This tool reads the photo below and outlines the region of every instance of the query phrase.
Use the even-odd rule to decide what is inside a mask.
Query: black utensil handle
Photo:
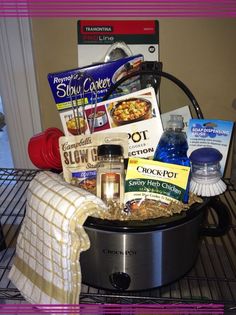
[[[208,206],[213,210],[214,210],[217,215],[218,219],[218,223],[216,226],[208,227],[203,227],[199,233],[203,236],[211,236],[215,237],[224,235],[229,230],[231,221],[231,216],[228,208],[221,200],[214,198],[212,198]]]

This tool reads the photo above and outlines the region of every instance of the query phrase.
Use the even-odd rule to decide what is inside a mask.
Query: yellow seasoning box
[[[190,171],[190,167],[179,165],[160,162],[141,158],[130,158],[128,164],[125,182],[125,205],[135,200],[135,201],[147,199],[155,200],[168,205],[171,201],[182,201],[188,182]]]

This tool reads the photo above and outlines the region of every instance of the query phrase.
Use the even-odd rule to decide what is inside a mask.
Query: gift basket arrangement
[[[52,284],[38,288],[37,277],[28,279],[23,267],[22,239],[29,243],[26,236],[29,231],[27,224],[23,225],[18,243],[18,262],[13,267],[9,277],[16,286],[20,286],[18,279],[22,276],[41,291],[43,298],[39,300],[24,291],[23,295],[31,302],[75,302],[79,294],[81,281],[92,286],[117,291],[134,291],[159,287],[172,282],[186,274],[193,266],[196,260],[202,235],[221,236],[228,230],[230,219],[227,207],[214,197],[226,191],[226,186],[222,179],[232,130],[233,123],[204,118],[195,97],[184,83],[172,75],[162,70],[162,63],[144,61],[142,55],[125,55],[114,56],[117,50],[109,50],[108,62],[56,73],[49,73],[48,79],[61,120],[63,131],[54,128],[50,128],[30,139],[28,148],[29,156],[33,164],[41,171],[29,188],[28,208],[28,226],[33,225],[35,229],[34,237],[41,233],[42,242],[36,240],[34,245],[30,244],[47,265],[47,255],[42,254],[46,243],[44,233],[50,240],[51,247],[47,245],[52,258],[45,272],[43,263],[35,268],[35,274],[39,273],[44,280],[52,275]],[[191,110],[187,107],[163,113],[161,109],[161,87],[163,78],[184,92],[191,104]],[[209,204],[213,207],[217,217],[217,225],[208,229],[204,225]],[[56,278],[50,267],[59,271]],[[27,262],[32,271],[29,258]],[[34,222],[35,216],[40,221]]]

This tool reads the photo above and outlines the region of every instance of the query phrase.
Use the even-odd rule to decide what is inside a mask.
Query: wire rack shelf
[[[235,188],[229,179],[225,179],[228,189],[220,198],[227,206],[231,214],[232,219],[231,228],[225,236],[215,238],[209,237],[202,238],[199,255],[195,265],[189,273],[174,283],[158,288],[147,291],[129,292],[125,292],[107,291],[87,286],[82,283],[82,289],[80,297],[80,303],[109,303],[132,304],[161,303],[216,303],[223,304],[226,311],[232,313],[236,312],[236,192]],[[6,249],[1,250],[0,255],[0,300],[14,300],[22,301],[24,300],[20,293],[11,283],[8,278],[8,274],[12,264],[14,255],[17,236],[25,213],[27,189],[30,182],[38,171],[34,170],[14,169],[0,169],[0,202],[1,228],[5,241]],[[215,223],[216,219],[210,208],[209,210],[208,221],[210,225]],[[0,248],[5,244],[1,243]]]

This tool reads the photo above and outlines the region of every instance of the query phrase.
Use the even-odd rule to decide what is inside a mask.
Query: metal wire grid
[[[30,181],[35,175],[37,171],[32,170],[0,169],[0,205],[1,227],[1,231],[4,235],[4,239],[1,239],[0,245],[1,249],[5,244],[6,248],[0,252],[0,299],[23,299],[19,293],[9,280],[7,276],[13,261],[13,257],[15,252],[15,245],[21,222],[22,222],[24,215],[26,203],[26,192]]]
[[[181,303],[190,302],[223,303],[227,311],[236,311],[236,206],[236,190],[227,178],[228,190],[219,198],[227,205],[232,217],[232,225],[227,235],[220,237],[207,237],[203,238],[201,245],[198,259],[193,269],[184,277],[174,283],[155,289],[148,291],[122,293],[102,290],[83,285],[80,298],[80,303],[120,303],[124,304],[135,303],[159,303],[168,302]],[[15,244],[20,225],[23,220],[26,202],[26,193],[29,182],[35,175],[37,171],[27,170],[22,170],[0,169],[0,197],[1,223],[7,249],[0,251],[0,299],[19,300],[24,299],[7,278],[8,273],[12,264],[15,250]],[[213,211],[209,208],[209,225],[216,223],[216,218]]]

